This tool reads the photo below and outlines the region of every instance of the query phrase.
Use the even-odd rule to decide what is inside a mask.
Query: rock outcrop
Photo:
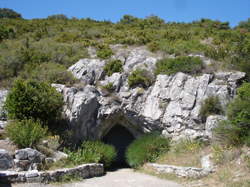
[[[0,122],[2,120],[6,120],[6,113],[4,109],[3,108],[4,103],[6,99],[8,92],[7,90],[0,90]]]
[[[155,68],[155,64],[161,57],[151,53],[143,48],[124,49],[120,46],[112,48],[115,53],[112,59],[120,59],[123,63],[123,72],[119,73],[115,73],[111,76],[107,76],[103,70],[106,61],[95,59],[83,59],[68,69],[70,70],[76,78],[82,80],[82,87],[67,87],[63,85],[52,85],[63,94],[65,103],[66,103],[64,112],[74,132],[74,137],[76,141],[81,141],[85,139],[101,139],[114,125],[119,124],[127,128],[135,137],[146,132],[155,131],[160,131],[163,135],[177,139],[183,137],[208,139],[212,137],[211,133],[211,129],[216,126],[215,122],[225,118],[222,116],[212,117],[208,118],[207,122],[202,121],[200,114],[200,110],[203,100],[211,96],[218,96],[222,107],[225,108],[229,101],[235,96],[237,87],[240,81],[245,77],[245,73],[239,72],[215,72],[212,74],[204,74],[197,76],[193,76],[179,72],[173,75],[158,75],[153,85],[146,89],[139,87],[129,88],[127,79],[130,73],[138,67],[146,69],[153,74]],[[114,93],[104,92],[101,85],[104,85],[111,82],[115,87]]]

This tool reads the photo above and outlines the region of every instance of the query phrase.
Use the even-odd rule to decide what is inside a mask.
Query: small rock
[[[50,157],[46,157],[48,158],[45,158],[45,164],[50,164],[54,162],[54,159]]]
[[[14,162],[13,159],[7,151],[3,149],[0,149],[0,170],[7,170],[13,167],[14,166]]]
[[[67,158],[69,156],[67,154],[60,151],[56,151],[55,153],[54,151],[53,157],[54,161],[56,161],[60,160],[64,158]]]
[[[16,169],[14,170],[19,171],[27,171],[29,169],[31,162],[28,160],[22,160],[14,159],[15,167]]]
[[[210,154],[205,156],[204,155],[201,159],[201,162],[202,168],[210,170],[213,170],[214,167],[212,161],[211,163],[211,159],[210,159],[212,155]]]

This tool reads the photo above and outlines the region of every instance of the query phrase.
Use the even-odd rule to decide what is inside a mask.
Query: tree
[[[0,18],[22,18],[21,14],[18,13],[11,9],[5,8],[0,8]]]
[[[19,119],[17,120],[29,119],[40,120],[44,125],[48,125],[53,122],[60,117],[62,111],[63,103],[63,99],[61,94],[57,92],[55,88],[51,87],[49,84],[32,80],[25,80],[20,79],[15,81],[13,86],[8,95],[6,99],[5,105],[8,115],[9,119]]]

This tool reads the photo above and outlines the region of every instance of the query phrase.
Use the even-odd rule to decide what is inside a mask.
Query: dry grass
[[[215,172],[206,177],[199,179],[181,178],[176,176],[172,174],[161,174],[149,167],[145,166],[139,169],[139,171],[156,176],[160,178],[165,179],[172,180],[182,184],[187,187],[204,187],[202,186],[211,187],[250,187],[250,148],[246,147],[235,148],[231,147],[224,147],[217,145],[205,146],[196,142],[189,141],[186,140],[178,144],[172,146],[172,150],[168,153],[162,156],[157,162],[163,164],[167,164],[181,166],[186,166],[201,167],[200,162],[201,157],[211,153],[213,158],[213,161],[215,165]]]
[[[200,161],[202,156],[206,155],[210,151],[200,142],[195,141],[187,140],[186,139],[181,141],[177,144],[173,145],[171,151],[161,157],[157,162],[157,163],[162,164],[174,165],[178,166],[195,167],[201,167],[201,163]]]

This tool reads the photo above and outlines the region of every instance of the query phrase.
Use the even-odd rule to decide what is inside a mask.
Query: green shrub
[[[156,68],[155,73],[156,75],[161,74],[168,74],[166,75],[174,74],[178,72],[180,72],[194,74],[200,73],[202,69],[202,62],[200,58],[198,57],[178,57],[176,58],[170,58],[159,60],[156,64]]]
[[[218,114],[222,114],[224,113],[221,105],[218,96],[213,96],[206,98],[202,104],[201,108],[200,109],[200,115],[203,120],[203,121],[207,119],[206,118],[210,115]]]
[[[42,127],[41,123],[39,121],[35,121],[30,119],[29,120],[15,121],[9,123],[6,128],[7,136],[17,145],[21,148],[30,147],[35,147],[40,140],[45,137],[47,133],[47,129]]]
[[[132,143],[128,148],[126,152],[126,159],[128,164],[132,167],[136,168],[142,165],[147,162],[153,162],[157,160],[161,155],[169,151],[170,146],[169,141],[170,140],[163,137],[156,133],[152,133],[154,134],[147,134],[140,137],[133,142]]]
[[[5,107],[8,113],[8,117],[11,119],[18,119],[20,120],[33,118],[31,119],[40,120],[44,124],[48,124],[49,122],[53,122],[60,117],[63,105],[63,99],[61,94],[57,92],[55,88],[52,87],[46,83],[30,80],[25,81],[20,79],[16,80],[12,88],[6,98]]]
[[[143,69],[137,69],[133,71],[128,77],[128,85],[131,87],[137,86],[141,86],[145,88],[150,86],[153,82],[152,74],[151,76],[150,74],[147,70]]]
[[[109,76],[111,76],[113,73],[118,72],[122,72],[123,70],[123,65],[121,61],[119,60],[113,60],[109,61],[109,62],[105,64],[104,69],[105,73]]]
[[[237,90],[238,95],[237,96],[229,105],[227,110],[227,114],[228,120],[224,121],[223,120],[215,130],[215,133],[218,138],[228,145],[233,145],[238,146],[236,145],[246,144],[248,147],[250,144],[250,91],[250,83],[243,83],[241,87]]]
[[[106,59],[110,58],[113,54],[113,53],[110,47],[106,46],[100,46],[98,50],[97,51],[97,57],[101,58],[102,59]]]
[[[83,164],[84,163],[89,163],[93,162],[96,163],[100,163],[104,164],[105,167],[110,167],[110,166],[115,159],[117,154],[114,147],[110,145],[105,144],[99,141],[86,141],[84,142],[83,142],[80,148],[75,152],[68,152],[69,157],[67,159],[72,163],[75,165]]]

